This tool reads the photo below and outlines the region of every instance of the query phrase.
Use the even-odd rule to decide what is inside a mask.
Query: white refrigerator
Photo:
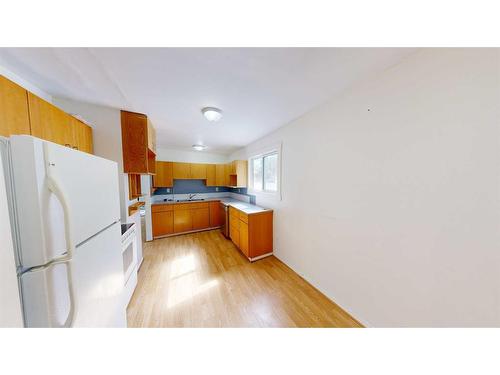
[[[13,136],[0,142],[2,160],[5,177],[17,273],[19,282],[24,325],[28,327],[126,327],[126,312],[122,297],[124,283],[121,244],[118,169],[115,162],[29,136]]]

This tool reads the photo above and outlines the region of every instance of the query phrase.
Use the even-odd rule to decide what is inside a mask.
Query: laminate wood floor
[[[361,327],[359,323],[279,260],[273,256],[251,263],[247,261],[234,245],[217,230],[160,239],[144,244],[144,260],[139,274],[137,287],[127,310],[129,327]]]

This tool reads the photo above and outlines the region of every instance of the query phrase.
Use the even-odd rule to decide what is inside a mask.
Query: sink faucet
[[[194,194],[189,194],[188,200],[192,200],[197,194],[196,193]]]

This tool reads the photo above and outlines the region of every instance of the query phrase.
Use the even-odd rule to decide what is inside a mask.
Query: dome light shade
[[[202,151],[206,149],[207,147],[207,146],[200,144],[194,144],[196,145],[192,145],[192,148],[198,151]]]
[[[222,115],[222,111],[220,109],[213,107],[206,107],[202,109],[202,112],[206,119],[211,122],[215,122],[221,119]]]

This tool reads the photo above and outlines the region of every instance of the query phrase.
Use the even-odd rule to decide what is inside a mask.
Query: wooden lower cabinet
[[[229,207],[229,225],[230,237],[233,242],[251,262],[265,256],[272,254],[273,250],[273,211],[269,210],[256,213],[248,214],[233,207]]]
[[[190,209],[177,209],[175,210],[174,211],[174,233],[186,232],[189,231],[193,230],[193,223],[191,211]]]
[[[152,214],[153,234],[154,238],[175,234],[220,227],[221,223],[220,201],[211,201],[209,202],[169,203],[170,204],[153,204],[151,207]]]
[[[165,236],[174,233],[173,218],[173,211],[166,211],[162,212],[152,212],[153,232],[153,237]]]
[[[239,247],[245,256],[249,257],[249,242],[248,244],[249,239],[248,228],[248,224],[240,220],[239,225]]]
[[[213,202],[209,202],[209,205],[210,227],[217,227],[221,226],[222,222],[220,203],[219,201],[215,201]]]
[[[196,230],[208,228],[210,227],[209,212],[209,208],[207,207],[205,208],[201,208],[193,209],[191,210],[192,220],[192,230]]]

